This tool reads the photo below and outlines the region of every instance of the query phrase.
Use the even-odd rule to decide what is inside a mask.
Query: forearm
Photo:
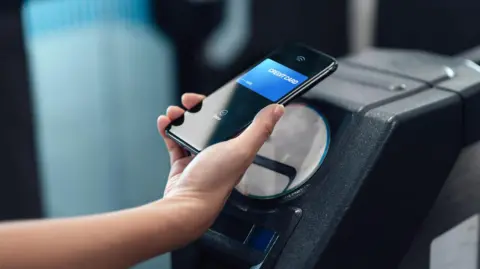
[[[16,269],[21,268],[69,268],[73,269],[80,268],[127,268],[139,262],[171,250],[186,243],[200,234],[191,228],[185,227],[185,223],[191,216],[191,204],[180,201],[169,201],[165,200],[144,207],[107,214],[69,219],[8,223],[0,225],[0,268]]]

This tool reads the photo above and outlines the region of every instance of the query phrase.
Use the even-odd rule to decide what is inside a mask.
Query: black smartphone
[[[275,103],[286,105],[295,98],[306,92],[319,82],[334,72],[338,66],[336,60],[330,56],[301,44],[290,44],[282,47],[272,52],[265,58],[208,96],[199,104],[185,112],[183,116],[173,121],[166,129],[167,135],[190,152],[196,154],[211,145],[225,141],[237,135],[249,125],[260,110],[269,105]]]

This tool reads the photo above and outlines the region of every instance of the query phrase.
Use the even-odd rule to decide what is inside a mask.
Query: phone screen
[[[260,110],[273,103],[287,103],[293,95],[305,92],[310,87],[333,72],[336,66],[335,60],[329,56],[300,45],[293,45],[276,50],[257,64],[210,95],[199,104],[185,113],[182,117],[174,121],[167,129],[167,134],[176,141],[192,152],[196,153],[211,145],[227,140],[233,137],[250,124]]]

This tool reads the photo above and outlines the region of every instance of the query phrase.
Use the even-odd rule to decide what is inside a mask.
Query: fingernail
[[[274,116],[276,123],[283,115],[285,110],[283,105],[277,105],[274,110]]]

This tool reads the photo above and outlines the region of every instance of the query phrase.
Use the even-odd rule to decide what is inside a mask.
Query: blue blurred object
[[[26,2],[23,12],[26,44],[32,84],[36,132],[45,211],[49,217],[74,216],[115,210],[143,204],[160,198],[168,175],[169,165],[167,152],[156,129],[156,118],[165,111],[175,95],[174,53],[170,42],[152,27],[148,0],[44,0]],[[143,268],[169,268],[168,257],[161,257],[138,267]]]
[[[87,27],[95,24],[115,21],[128,22],[136,24],[150,24],[152,20],[150,12],[150,0],[31,0],[26,2],[24,10],[24,29],[27,37],[30,38],[56,32],[63,30],[70,31],[74,28],[78,28]]]
[[[248,246],[258,250],[262,252],[268,252],[269,249],[276,236],[274,231],[259,226],[255,226],[252,232],[249,237],[247,244]]]

